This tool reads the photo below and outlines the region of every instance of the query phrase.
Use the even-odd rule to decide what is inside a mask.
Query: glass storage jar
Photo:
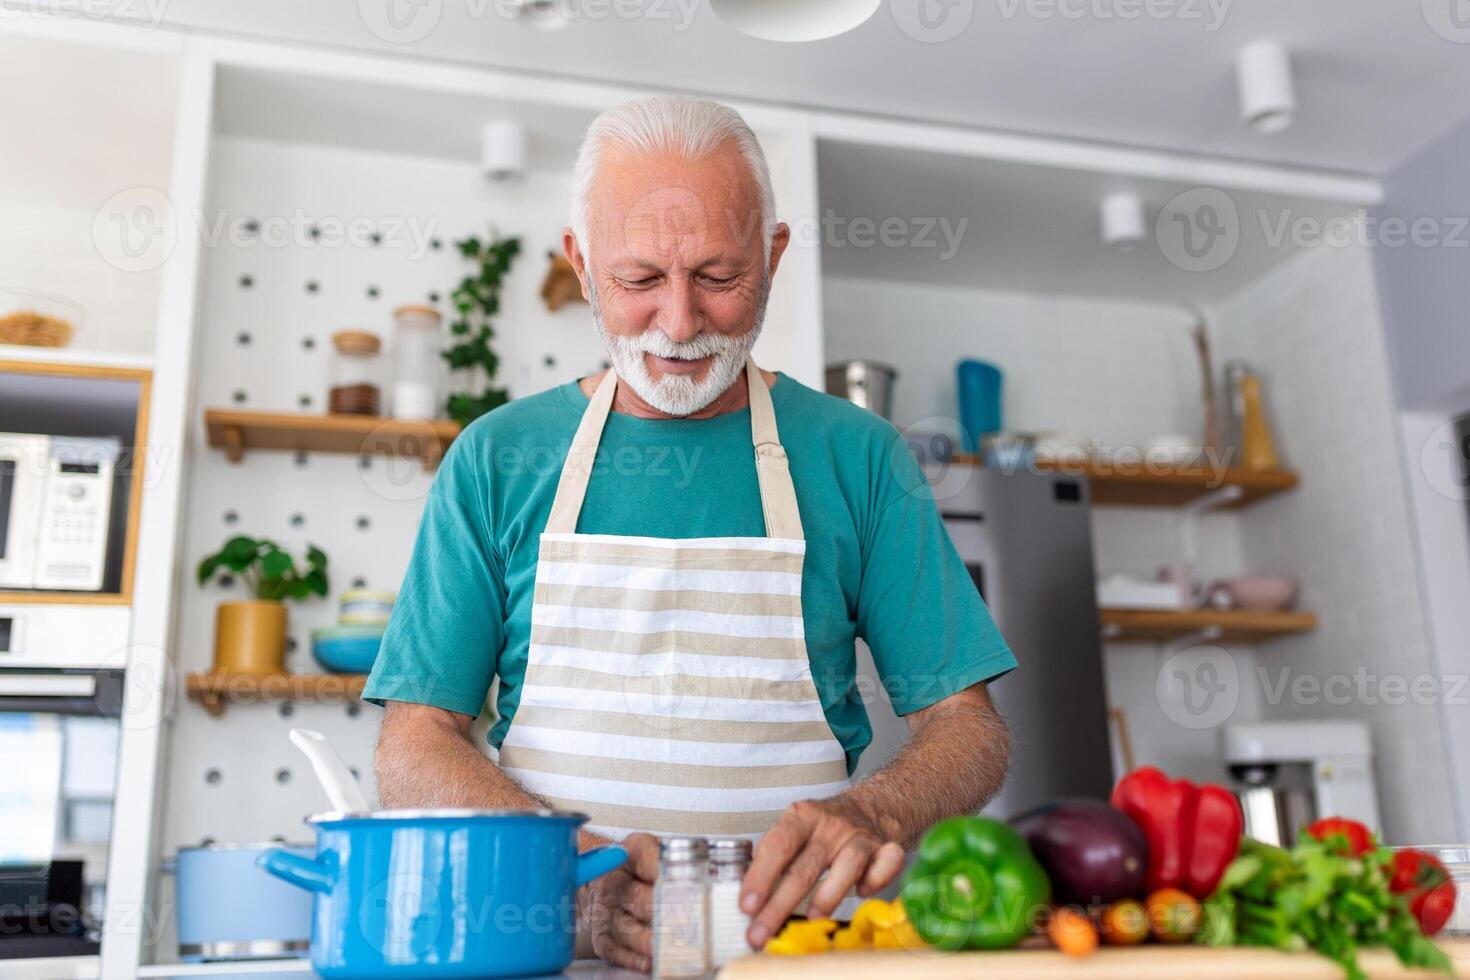
[[[432,307],[417,305],[405,305],[394,310],[394,374],[391,393],[392,412],[395,417],[432,419],[439,414],[445,364],[441,356],[443,345],[440,313]]]
[[[328,409],[331,414],[378,415],[380,410],[380,397],[378,356],[381,346],[380,337],[370,332],[358,330],[341,330],[332,335],[334,354],[331,362]]]

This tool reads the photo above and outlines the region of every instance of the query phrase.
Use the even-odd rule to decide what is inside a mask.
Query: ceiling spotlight
[[[1134,250],[1142,243],[1146,235],[1146,217],[1144,204],[1137,194],[1130,192],[1116,192],[1103,198],[1100,205],[1101,233],[1104,244],[1125,252]]]
[[[1293,77],[1289,52],[1281,42],[1262,40],[1248,45],[1239,52],[1237,62],[1238,87],[1242,120],[1260,134],[1274,134],[1287,128],[1293,123],[1296,106]]]
[[[513,16],[522,23],[530,27],[545,31],[557,31],[567,27],[572,18],[569,0],[510,0],[509,8]]]
[[[495,119],[484,124],[481,135],[481,171],[490,181],[503,182],[523,176],[527,168],[528,152],[528,133],[525,125],[513,119]]]
[[[787,42],[803,42],[827,39],[846,32],[866,22],[879,7],[881,0],[711,0],[711,8],[725,24],[742,32],[760,39]]]

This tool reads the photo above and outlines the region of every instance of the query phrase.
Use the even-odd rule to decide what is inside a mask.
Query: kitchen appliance
[[[1373,775],[1370,731],[1366,724],[1353,721],[1275,721],[1227,724],[1221,731],[1221,753],[1245,815],[1245,834],[1267,843],[1288,847],[1297,840],[1299,829],[1322,816],[1338,816],[1360,821],[1378,833],[1382,829]]]
[[[124,680],[122,670],[0,666],[0,738],[6,762],[0,769],[0,897],[0,959],[96,955],[107,909],[105,880],[119,755]]]
[[[894,368],[878,362],[866,360],[853,360],[828,366],[826,370],[826,389],[828,393],[848,400],[885,418],[891,418],[893,384],[898,374]]]
[[[1003,374],[999,368],[987,362],[975,360],[965,360],[958,363],[956,370],[958,406],[967,452],[976,452],[983,437],[991,433],[1001,431],[1003,424]]]
[[[112,502],[112,486],[121,443],[114,438],[77,438],[24,433],[0,433],[0,588],[94,591],[102,589]]]
[[[179,849],[175,860],[163,868],[175,872],[179,958],[185,962],[263,959],[304,956],[310,945],[312,904],[311,893],[275,878],[257,865],[260,855],[278,848],[303,860],[311,859],[315,850],[308,844],[282,846],[277,843],[253,844],[209,844]]]
[[[316,857],[304,857],[282,847],[265,852],[258,860],[267,871],[311,893],[314,903],[311,964],[325,980],[374,980],[532,976],[558,973],[573,961],[576,888],[622,865],[628,854],[616,845],[577,854],[577,831],[588,820],[584,814],[544,810],[437,809],[318,814],[307,819],[317,832]]]
[[[1021,667],[992,683],[989,690],[1012,731],[1012,753],[1005,785],[986,810],[1002,818],[1014,815],[1061,796],[1108,799],[1114,781],[1093,568],[1087,480],[1053,473],[1003,472],[982,466],[925,466],[948,533]],[[875,735],[856,771],[858,779],[887,762],[908,739],[907,727],[883,698],[868,698],[867,708]],[[869,651],[859,648],[859,690],[882,690]]]

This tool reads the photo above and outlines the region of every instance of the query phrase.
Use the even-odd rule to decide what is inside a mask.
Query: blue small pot
[[[314,970],[326,980],[393,980],[399,978],[459,978],[529,976],[558,973],[571,963],[574,954],[576,888],[622,865],[628,855],[621,847],[607,847],[577,854],[577,831],[587,818],[584,814],[548,811],[386,810],[363,814],[321,814],[307,820],[317,828],[317,855],[311,859],[277,848],[258,859],[267,871],[313,893],[311,960]]]
[[[306,858],[313,852],[309,846],[263,844],[213,844],[179,849],[176,859],[164,867],[176,873],[177,925],[180,960],[190,962],[303,956],[310,945],[312,903],[310,896],[264,873],[257,865],[258,858],[268,850],[277,849]]]

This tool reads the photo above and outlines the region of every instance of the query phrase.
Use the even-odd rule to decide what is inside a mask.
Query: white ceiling
[[[1355,234],[1351,206],[1244,191],[1199,190],[1191,184],[1114,177],[1103,174],[900,149],[822,141],[818,153],[823,273],[837,277],[874,278],[1007,291],[1205,306],[1215,304],[1319,240],[1336,241],[1326,235]],[[1145,206],[1148,240],[1132,251],[1118,251],[1101,243],[1099,201],[1116,190],[1136,192]],[[1206,248],[1201,237],[1198,266],[1177,248],[1170,217],[1180,205],[1191,215],[1201,205],[1235,209],[1236,217],[1226,223],[1235,232]],[[899,222],[887,248],[877,238],[874,228],[893,218]],[[930,218],[948,223],[948,237],[942,224],[927,232]],[[859,231],[855,219],[871,222]]]
[[[751,39],[727,29],[701,0],[575,0],[586,13],[561,32],[541,32],[505,16],[507,0],[361,0],[326,4],[279,0],[224,4],[215,0],[169,0],[163,16],[170,25],[369,49],[655,87],[711,93],[1251,160],[1383,175],[1470,113],[1470,28],[1458,44],[1430,26],[1463,0],[890,0],[863,26],[829,41],[790,45]],[[1300,111],[1296,126],[1271,138],[1251,133],[1237,121],[1232,60],[1241,45],[1261,37],[1279,38],[1295,50]],[[929,44],[900,29],[898,18],[913,19],[920,4],[956,37]],[[1151,10],[1167,16],[1123,18],[1127,12]],[[389,12],[404,26],[395,34]]]

